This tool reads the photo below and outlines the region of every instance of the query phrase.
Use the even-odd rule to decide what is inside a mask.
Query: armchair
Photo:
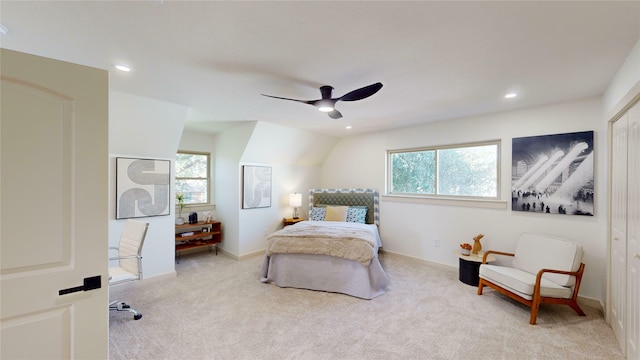
[[[562,239],[540,234],[523,233],[518,240],[515,253],[509,253],[497,251],[486,251],[479,272],[478,295],[482,295],[484,286],[488,286],[500,293],[531,307],[530,324],[535,325],[540,304],[544,303],[569,305],[573,310],[581,316],[586,316],[576,301],[585,265],[582,261],[583,251],[582,246]],[[489,254],[513,257],[512,266],[489,265],[485,262]]]
[[[128,282],[142,280],[142,271],[141,254],[144,241],[148,228],[149,224],[140,221],[129,219],[126,223],[118,247],[110,247],[109,250],[117,250],[118,256],[110,257],[110,261],[118,261],[117,265],[109,267],[109,285],[112,286]],[[143,315],[122,301],[117,300],[109,302],[109,310],[120,311],[127,311],[133,313],[135,320],[139,320]]]

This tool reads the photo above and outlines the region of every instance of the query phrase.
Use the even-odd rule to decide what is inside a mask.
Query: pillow
[[[323,207],[312,207],[310,213],[310,220],[313,221],[322,221],[325,219],[326,209]]]
[[[342,221],[342,222],[346,221],[346,217],[349,206],[327,206],[326,208],[325,221]]]
[[[363,223],[363,225],[366,221],[367,207],[351,206],[353,207],[349,207],[346,218],[346,222]]]

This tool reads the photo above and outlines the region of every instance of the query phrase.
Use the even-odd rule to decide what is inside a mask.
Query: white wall
[[[110,200],[109,219],[109,246],[117,246],[126,220],[115,220],[115,157],[131,157],[163,159],[174,162],[188,107],[137,96],[111,91],[109,95],[109,129],[110,179],[109,196]],[[171,214],[167,216],[146,217],[140,219],[150,223],[143,250],[143,271],[144,279],[163,275],[171,276],[176,274],[174,257],[175,243],[174,233],[175,217],[172,200]],[[171,170],[171,190],[170,199],[175,199],[173,191],[174,167],[172,163]]]
[[[240,222],[239,218],[240,198],[240,179],[239,162],[241,157],[255,127],[255,122],[219,133],[215,151],[216,174],[215,179],[216,209],[216,215],[222,223],[223,241],[220,247],[230,255],[240,255],[239,234]]]
[[[222,222],[223,240],[219,247],[232,256],[241,257],[265,250],[265,236],[281,227],[283,217],[291,217],[292,209],[288,205],[288,195],[292,192],[306,193],[309,189],[319,186],[320,165],[337,141],[336,138],[263,122],[252,122],[225,130],[214,136],[185,131],[179,149],[212,152],[215,208],[214,217]],[[272,170],[272,202],[270,207],[253,209],[242,209],[242,165],[255,165],[270,166]],[[300,214],[305,216],[306,196]]]
[[[621,100],[628,95],[630,90],[637,86],[640,79],[640,39],[639,39],[612,81],[611,82],[603,97],[604,101],[604,110],[605,114],[611,113],[615,108],[626,104],[626,102],[621,104]],[[605,117],[605,121],[609,121],[609,117]]]
[[[584,244],[586,268],[580,295],[604,301],[605,290],[606,256],[606,212],[604,179],[605,175],[604,161],[606,133],[601,126],[602,103],[600,98],[591,98],[574,102],[435,123],[390,131],[341,139],[322,167],[322,187],[335,188],[378,188],[383,195],[385,191],[385,150],[501,139],[501,196],[510,206],[511,166],[511,138],[519,137],[595,130],[595,166],[595,217],[528,213],[455,206],[396,202],[382,199],[380,206],[380,229],[384,250],[457,267],[458,258],[454,252],[462,242],[471,242],[474,235],[484,233],[483,247],[508,251],[514,250],[518,234],[525,231],[546,233],[567,238]],[[435,247],[435,239],[440,239],[441,247]]]
[[[305,194],[302,208],[299,209],[299,216],[306,217],[305,207],[307,202],[306,196],[308,189],[318,187],[320,183],[319,179],[320,167],[302,167],[271,163],[242,163],[246,165],[272,166],[272,200],[270,208],[241,209],[239,215],[240,222],[239,237],[239,256],[244,256],[264,251],[266,244],[267,235],[281,228],[283,219],[292,217],[293,210],[288,203],[290,193],[296,192]]]
[[[337,141],[337,138],[264,122],[258,122],[242,155],[237,171],[240,179],[243,165],[260,165],[272,167],[272,202],[269,208],[241,209],[241,198],[238,196],[239,225],[237,242],[238,246],[235,255],[244,256],[265,250],[265,239],[268,234],[282,227],[282,218],[292,216],[293,209],[288,205],[288,197],[290,193],[295,192],[307,194],[309,189],[318,187],[320,183],[320,165]],[[303,195],[303,205],[301,209],[301,215],[306,217],[308,199]]]

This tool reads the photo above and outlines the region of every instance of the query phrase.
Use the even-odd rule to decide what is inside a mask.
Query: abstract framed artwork
[[[594,132],[590,131],[518,138],[512,138],[512,211],[535,212],[549,214],[578,215],[594,216]]]
[[[271,179],[272,171],[271,167],[263,166],[243,165],[243,184],[242,209],[262,208],[271,206]]]
[[[166,160],[131,158],[117,157],[116,162],[116,219],[122,219],[169,215],[170,211],[169,201],[170,183],[170,161]]]

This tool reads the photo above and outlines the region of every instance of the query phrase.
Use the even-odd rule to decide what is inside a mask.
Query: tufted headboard
[[[368,208],[367,212],[366,223],[379,225],[379,194],[377,190],[373,189],[311,189],[309,192],[309,206],[310,208],[317,204],[352,206],[365,206]]]

